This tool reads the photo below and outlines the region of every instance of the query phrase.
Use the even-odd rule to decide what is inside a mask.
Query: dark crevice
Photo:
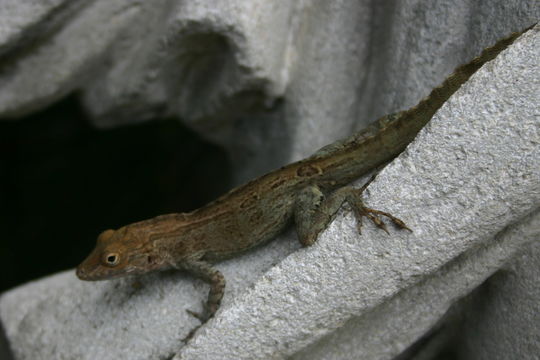
[[[157,119],[143,124],[104,131],[93,128],[88,122],[76,99],[71,97],[41,112],[20,120],[0,123],[0,225],[3,239],[0,243],[0,292],[32,279],[76,266],[88,253],[94,245],[96,237],[101,231],[166,213],[189,211],[201,206],[225,192],[229,186],[229,172],[228,159],[220,148],[205,142],[196,134],[182,126],[178,119]]]

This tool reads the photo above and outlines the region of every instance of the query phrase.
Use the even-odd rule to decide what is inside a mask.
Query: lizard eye
[[[119,260],[119,255],[116,253],[109,253],[104,256],[104,263],[109,266],[114,266],[118,264]]]

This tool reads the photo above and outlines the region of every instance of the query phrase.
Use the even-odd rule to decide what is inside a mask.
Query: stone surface
[[[405,153],[384,169],[370,188],[367,202],[402,217],[414,230],[414,234],[393,232],[391,237],[371,227],[364,228],[362,236],[356,235],[354,218],[349,214],[339,217],[312,248],[298,251],[267,272],[251,289],[235,299],[232,306],[224,308],[217,321],[181,351],[182,359],[226,358],[249,359],[281,358],[293,355],[307,345],[312,345],[297,355],[299,359],[389,359],[397,355],[430,329],[447,311],[452,302],[466,295],[501,267],[526,243],[537,240],[540,233],[538,214],[528,218],[516,229],[504,231],[506,226],[537,210],[540,203],[540,128],[537,99],[540,94],[540,74],[536,60],[540,55],[538,27],[494,61],[483,68],[445,104]],[[247,314],[250,321],[239,321],[241,314]],[[538,328],[533,322],[529,327]]]
[[[17,359],[166,359],[180,350],[183,359],[261,358],[336,359],[346,358],[389,359],[403,351],[434,326],[454,302],[465,296],[506,263],[528,243],[538,239],[539,171],[539,37],[537,29],[482,69],[441,110],[406,152],[381,173],[367,195],[368,203],[402,217],[415,230],[414,235],[392,229],[390,237],[366,224],[361,237],[355,231],[354,218],[344,211],[311,249],[300,249],[291,230],[271,245],[243,257],[219,264],[229,283],[219,315],[200,331],[189,345],[181,349],[179,340],[197,323],[183,309],[198,309],[208,290],[202,282],[174,273],[100,283],[82,283],[70,271],[14,289],[0,297],[0,318]],[[236,163],[240,180],[304,155],[378,116],[413,105],[457,66],[503,35],[529,25],[540,17],[539,5],[528,1],[479,3],[471,1],[455,3],[406,1],[393,3],[349,1],[315,2],[228,1],[210,5],[206,2],[101,0],[81,5],[57,2],[5,2],[0,13],[0,115],[11,118],[40,108],[76,89],[97,126],[115,126],[166,114],[180,115],[186,123],[227,146]],[[489,356],[495,353],[481,354],[478,346],[499,340],[500,357],[539,345],[534,338],[518,348],[505,347],[516,334],[509,329],[489,330],[468,340],[463,356]],[[539,333],[537,319],[510,312],[494,316],[510,300],[502,295],[490,299],[485,314],[495,323],[519,324],[526,334]],[[523,266],[515,265],[516,279],[535,279],[527,268],[539,262],[533,255]],[[535,293],[517,284],[521,307],[528,310]],[[505,290],[513,285],[493,278]],[[43,24],[52,17],[56,25],[50,28]]]
[[[129,279],[105,282],[82,282],[76,278],[74,271],[68,271],[24,285],[5,294],[0,297],[0,315],[16,359],[133,359],[169,359],[182,345],[181,341],[198,322],[184,310],[189,309],[199,311],[202,301],[206,299],[208,288],[203,282],[175,272],[146,276],[137,280]],[[282,258],[301,246],[290,236],[272,243],[262,251],[254,252],[236,260],[221,263],[217,266],[227,279],[224,305],[228,303]]]
[[[215,2],[202,1],[134,0],[58,1],[10,0],[0,4],[0,117],[13,118],[41,108],[72,92],[77,92],[96,126],[109,127],[138,122],[158,116],[178,116],[188,125],[223,145],[231,155],[238,181],[243,181],[311,153],[318,148],[381,116],[413,105],[457,66],[500,37],[529,25],[540,17],[540,4],[526,0],[482,2],[460,1],[452,4],[414,1],[384,2],[342,0],[336,1],[295,1],[235,0]]]
[[[462,316],[463,320],[457,336],[453,341],[462,346],[456,347],[455,352],[460,359],[521,359],[525,358],[538,359],[540,355],[540,335],[539,331],[540,317],[540,285],[538,280],[540,276],[540,237],[537,232],[535,242],[524,247],[513,261],[503,266],[499,272],[487,281],[480,290],[479,296],[474,297]],[[540,231],[540,222],[533,225]]]

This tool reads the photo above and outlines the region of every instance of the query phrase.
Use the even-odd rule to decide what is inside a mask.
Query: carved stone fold
[[[405,152],[382,172],[369,189],[367,202],[404,219],[415,234],[392,232],[390,236],[367,225],[358,236],[354,217],[344,211],[311,249],[301,249],[290,231],[264,248],[218,265],[228,283],[221,310],[183,349],[180,340],[197,322],[183,310],[198,307],[208,289],[190,277],[167,273],[141,277],[141,287],[133,288],[131,279],[84,284],[70,271],[27,284],[0,295],[0,319],[16,359],[164,359],[180,352],[182,359],[391,359],[407,351],[416,359],[434,358],[454,341],[464,345],[456,350],[460,358],[528,358],[540,352],[540,320],[520,310],[538,312],[540,255],[538,207],[540,203],[539,38],[538,26],[481,70],[451,98]],[[51,104],[75,92],[96,127],[110,128],[170,115],[225,147],[233,159],[237,180],[241,181],[300,158],[379,117],[414,105],[458,66],[509,33],[527,27],[540,18],[540,6],[527,0],[478,2],[472,0],[449,5],[445,2],[381,2],[349,0],[338,1],[198,0],[63,0],[3,0],[0,4],[0,119],[15,119]],[[508,277],[499,269],[512,269]]]

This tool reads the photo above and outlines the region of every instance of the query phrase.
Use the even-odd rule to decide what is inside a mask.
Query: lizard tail
[[[507,37],[500,40],[494,45],[483,50],[481,54],[468,63],[457,67],[456,70],[437,87],[433,89],[429,95],[423,99],[415,106],[407,110],[385,116],[373,123],[364,131],[360,132],[360,136],[365,136],[366,133],[373,133],[378,139],[374,142],[379,144],[379,146],[388,156],[387,161],[403,151],[410,142],[415,138],[417,134],[431,119],[436,112],[475,72],[487,62],[494,59],[501,52],[514,42],[518,37],[532,28],[536,25],[536,23],[523,30],[513,33]]]
[[[418,123],[419,130],[432,118],[435,113],[475,72],[487,62],[493,60],[496,56],[510,45],[520,36],[535,26],[536,23],[523,30],[515,32],[500,40],[492,46],[484,49],[481,54],[468,63],[457,67],[453,73],[444,80],[442,84],[432,90],[430,94],[419,102],[417,105],[405,111],[405,117],[412,116],[418,119],[423,119],[424,121]]]

